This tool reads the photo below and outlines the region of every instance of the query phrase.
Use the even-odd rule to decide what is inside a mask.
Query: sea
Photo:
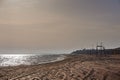
[[[12,66],[27,65],[35,65],[47,63],[58,61],[63,60],[65,56],[61,54],[56,54],[48,53],[46,54],[47,53],[42,53],[38,51],[35,51],[35,50],[31,52],[32,51],[27,50],[29,51],[23,50],[25,51],[15,50],[14,51],[12,50],[7,51],[9,50],[5,51],[0,51],[0,67],[8,66]]]

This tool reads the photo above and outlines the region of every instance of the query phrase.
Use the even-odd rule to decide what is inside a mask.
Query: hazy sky
[[[104,43],[106,47],[110,48],[112,47],[116,47],[120,46],[120,0],[0,0],[0,47],[3,48],[38,48],[42,50],[72,50],[84,48],[91,48],[91,47],[96,45],[98,41],[99,42],[103,42]]]

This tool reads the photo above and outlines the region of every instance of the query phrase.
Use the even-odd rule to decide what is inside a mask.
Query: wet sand
[[[29,66],[22,65],[14,67],[6,67],[0,68],[0,80],[120,80],[120,55],[100,56],[102,57],[94,55],[66,55],[66,59],[60,61],[49,63],[37,65],[33,65]]]

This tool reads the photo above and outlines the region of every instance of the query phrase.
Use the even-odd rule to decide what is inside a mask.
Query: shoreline
[[[111,55],[108,57],[97,57],[94,55],[64,55],[66,56],[64,60],[48,63],[43,64],[33,65],[24,66],[24,65],[13,67],[0,68],[0,75],[0,80],[7,80],[5,79],[12,80],[35,80],[33,79],[40,80],[45,80],[43,79],[52,80],[93,80],[91,79],[98,80],[120,80],[120,55]]]
[[[49,60],[51,61],[47,60],[49,61],[45,61],[38,63],[24,64],[26,63],[15,65],[17,64],[13,65],[9,64],[10,65],[2,64],[4,65],[0,64],[3,66],[0,66],[0,68],[4,67],[2,68],[6,67],[10,67],[21,66],[30,66],[34,65],[32,66],[37,65],[47,64],[48,62],[48,64],[51,63],[60,61],[64,60],[66,56],[64,55],[59,54],[56,58],[57,59]],[[37,55],[42,57],[43,56],[48,56],[50,55],[41,55],[38,54],[34,56],[38,56]],[[31,56],[34,54],[32,54],[28,55]],[[51,55],[50,56],[55,56],[53,54]],[[27,55],[23,55],[26,56],[27,56]],[[39,62],[38,60],[37,62]],[[7,55],[6,54],[6,56],[7,56]]]

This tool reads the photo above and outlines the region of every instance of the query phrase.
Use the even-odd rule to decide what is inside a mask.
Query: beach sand
[[[11,67],[1,67],[0,70],[0,80],[120,80],[120,55],[115,55],[103,56],[99,56],[99,57],[95,55],[66,55],[66,58],[64,60],[55,62],[49,63],[44,64],[36,65],[27,66],[23,65]]]

